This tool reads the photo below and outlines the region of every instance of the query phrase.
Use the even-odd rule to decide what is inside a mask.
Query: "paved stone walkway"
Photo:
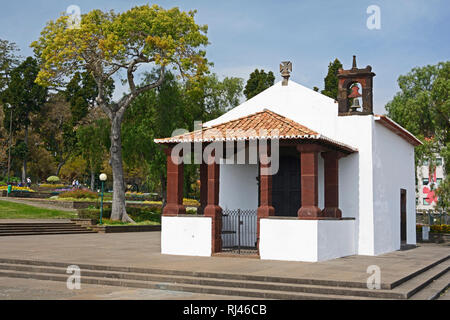
[[[200,294],[176,291],[145,289],[140,289],[97,285],[81,284],[80,290],[68,290],[65,282],[48,281],[31,279],[5,278],[0,278],[0,300],[253,300],[250,298],[205,294]]]
[[[450,247],[439,245],[422,245],[415,249],[394,252],[375,257],[367,256],[353,256],[317,263],[268,261],[245,258],[219,257],[193,257],[160,255],[160,232],[143,233],[71,235],[2,237],[0,248],[0,258],[11,258],[29,260],[36,260],[74,264],[89,264],[182,270],[222,273],[244,274],[270,276],[348,281],[366,283],[368,277],[367,268],[372,265],[378,265],[381,270],[382,283],[388,284],[398,280],[450,254]]]

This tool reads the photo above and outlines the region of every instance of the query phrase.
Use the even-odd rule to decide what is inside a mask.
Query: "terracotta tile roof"
[[[263,111],[227,122],[192,132],[172,137],[161,139],[155,139],[154,141],[159,144],[195,142],[230,141],[268,139],[310,139],[321,140],[344,148],[353,153],[356,149],[330,139],[298,123],[267,109]]]
[[[388,117],[383,115],[375,115],[375,121],[377,121],[384,126],[414,146],[418,146],[423,144],[422,142],[411,133],[407,130]]]

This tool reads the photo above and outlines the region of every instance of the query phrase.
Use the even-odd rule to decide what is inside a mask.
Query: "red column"
[[[207,196],[207,205],[204,211],[204,216],[211,217],[212,219],[212,253],[221,252],[222,248],[222,241],[221,237],[222,227],[222,210],[219,204],[219,185],[220,169],[220,165],[216,163],[214,154],[209,157],[207,172],[208,174],[208,179],[207,183],[208,187]]]
[[[207,205],[208,185],[208,165],[204,163],[203,162],[200,166],[200,203],[199,214],[203,214],[204,210]]]
[[[300,152],[301,164],[301,194],[302,206],[298,212],[298,218],[308,218],[313,219],[321,216],[321,211],[318,206],[318,158],[321,150],[320,146],[312,144],[305,144],[303,145],[298,145],[296,149]]]
[[[267,155],[263,154],[260,154],[260,159],[263,159],[265,161],[260,162],[260,179],[259,183],[260,193],[260,203],[257,212],[257,246],[259,249],[260,233],[260,219],[275,215],[275,210],[272,204],[272,175],[269,169],[271,164],[267,164]]]
[[[325,208],[322,212],[323,216],[327,217],[340,218],[342,217],[342,213],[339,207],[339,158],[342,157],[342,154],[336,151],[330,152],[325,152],[321,154],[324,159],[324,164],[325,186]]]
[[[167,161],[167,203],[163,211],[163,216],[176,216],[182,214],[186,214],[186,210],[183,204],[183,191],[184,171],[184,167],[182,161],[181,156],[175,156],[173,160],[179,159],[181,163],[177,164],[172,161],[172,147],[165,150]]]

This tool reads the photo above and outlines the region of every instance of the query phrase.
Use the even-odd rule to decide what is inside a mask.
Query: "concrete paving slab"
[[[64,282],[49,281],[29,279],[7,278],[0,277],[0,300],[252,300],[249,298],[207,294],[199,294],[186,292],[146,289],[134,289],[119,287],[95,285],[81,284],[80,290],[69,290]]]

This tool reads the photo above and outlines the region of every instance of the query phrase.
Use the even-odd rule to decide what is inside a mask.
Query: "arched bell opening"
[[[339,83],[338,90],[339,116],[360,115],[368,115],[373,114],[373,77],[375,76],[370,65],[363,69],[357,69],[356,56],[353,56],[353,67],[348,70],[339,69],[338,74]]]

